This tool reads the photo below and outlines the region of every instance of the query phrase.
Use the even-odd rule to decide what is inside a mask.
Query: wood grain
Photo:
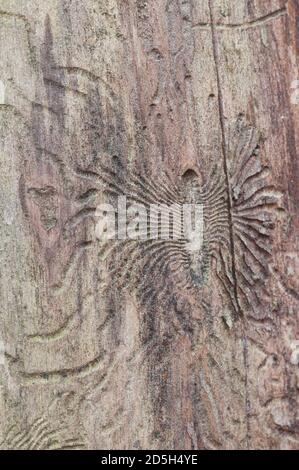
[[[298,176],[298,140],[299,106],[294,99],[294,83],[298,78],[298,0],[193,0],[90,0],[16,1],[0,0],[0,99],[0,218],[0,340],[5,352],[0,365],[0,444],[5,449],[136,449],[294,449],[299,447],[298,394]],[[190,258],[184,238],[173,241],[116,240],[105,244],[95,238],[96,210],[100,203],[116,204],[117,196],[125,194],[132,203],[180,205],[195,200],[204,206],[204,247]]]

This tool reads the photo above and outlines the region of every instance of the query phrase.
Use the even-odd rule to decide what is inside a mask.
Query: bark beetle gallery
[[[54,2],[0,0],[1,69],[0,80],[0,241],[0,447],[8,449],[298,449],[299,441],[298,232],[298,34],[299,5],[297,0],[193,0],[105,0],[66,0]],[[118,210],[118,198],[124,196],[129,204],[178,208],[188,204],[203,207],[202,238],[190,251],[190,233],[180,230],[180,237],[102,239],[96,236],[97,210],[103,204]]]

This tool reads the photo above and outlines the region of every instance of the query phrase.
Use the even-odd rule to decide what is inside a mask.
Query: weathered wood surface
[[[135,0],[52,0],[0,0],[1,75],[0,234],[0,311],[2,350],[6,351],[0,365],[0,440],[2,448],[187,449],[299,448],[298,385],[298,266],[298,143],[299,107],[294,82],[298,77],[298,0]],[[170,244],[117,243],[105,248],[94,236],[96,205],[105,200],[113,201],[119,191],[130,192],[132,200],[175,202],[199,193],[205,208],[205,249],[195,266],[187,260],[184,247]]]

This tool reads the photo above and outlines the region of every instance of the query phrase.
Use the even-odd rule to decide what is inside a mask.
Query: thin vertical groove
[[[228,215],[229,219],[229,225],[230,239],[232,259],[232,272],[234,280],[234,289],[236,300],[240,314],[242,313],[239,305],[237,291],[237,280],[235,268],[236,264],[235,260],[234,237],[233,231],[232,208],[232,204],[227,159],[226,142],[224,120],[224,115],[223,100],[221,86],[220,82],[219,63],[219,57],[217,45],[216,31],[215,27],[213,11],[212,4],[212,0],[209,0],[210,17],[211,23],[212,38],[213,50],[216,73],[216,77],[218,92],[218,101],[220,122],[222,142],[222,146],[223,162],[228,195],[228,199],[229,213]]]
[[[214,19],[212,0],[209,0],[209,6],[212,40],[213,51],[216,74],[217,87],[218,91],[218,101],[220,124],[221,129],[222,145],[223,162],[228,194],[229,220],[229,226],[230,240],[232,259],[232,273],[234,281],[234,289],[238,313],[242,316],[242,311],[239,303],[237,285],[235,250],[232,212],[232,202],[227,157],[227,150],[225,129],[224,120],[225,122],[224,113],[223,98],[221,84],[219,66],[219,59],[218,44]],[[244,329],[244,325],[242,321],[243,351],[245,374],[245,402],[246,424],[246,442],[247,448],[249,448],[250,430],[249,415],[251,406],[248,391],[248,355],[247,338]]]

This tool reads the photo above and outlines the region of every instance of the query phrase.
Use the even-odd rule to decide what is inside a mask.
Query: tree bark
[[[299,102],[298,95],[299,7],[298,0],[152,0],[59,0],[47,1],[0,0],[0,129],[1,141],[0,166],[0,267],[0,442],[3,449],[257,449],[294,449],[299,447],[298,227],[298,148]],[[125,194],[130,202],[149,204],[202,203],[204,212],[203,246],[191,256],[186,247],[187,240],[171,241],[117,240],[104,243],[95,236],[97,207],[103,202],[117,206],[117,197]]]

